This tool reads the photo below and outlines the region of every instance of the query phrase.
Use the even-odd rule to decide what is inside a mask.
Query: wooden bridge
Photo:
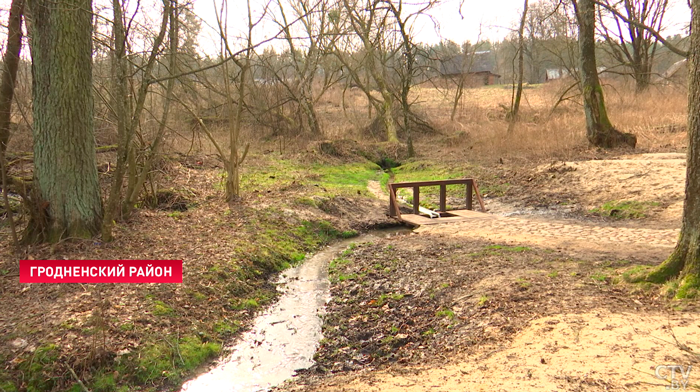
[[[462,220],[477,213],[473,209],[473,197],[475,194],[482,212],[486,211],[482,198],[479,192],[476,180],[470,178],[460,179],[407,182],[392,183],[388,184],[389,192],[389,206],[390,216],[394,217],[409,224],[417,226],[458,221]],[[447,211],[447,185],[465,185],[465,195],[464,197],[466,208]],[[440,186],[439,199],[439,208],[434,211],[420,206],[420,187]],[[413,214],[402,214],[400,211],[397,191],[402,188],[412,188],[413,192],[412,208]]]

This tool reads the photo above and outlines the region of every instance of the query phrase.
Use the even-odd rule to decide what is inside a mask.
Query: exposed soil
[[[273,187],[259,186],[248,191],[240,204],[229,212],[216,185],[220,182],[220,171],[212,157],[203,156],[166,161],[161,169],[171,190],[159,192],[153,206],[138,208],[130,219],[116,225],[114,242],[104,244],[98,240],[67,241],[52,245],[29,246],[14,254],[6,225],[0,232],[0,364],[0,390],[7,389],[10,381],[19,390],[67,390],[77,382],[70,372],[89,385],[96,382],[99,368],[116,369],[108,385],[146,384],[142,388],[174,387],[195,370],[191,367],[182,371],[167,361],[171,355],[188,360],[184,351],[171,351],[170,347],[194,341],[192,356],[195,364],[215,357],[221,344],[229,341],[246,329],[256,310],[271,303],[278,293],[268,279],[272,274],[345,231],[360,230],[391,223],[382,212],[378,201],[368,197],[316,196],[318,206],[293,205],[294,198],[317,190],[312,184],[300,185],[301,179],[279,182]],[[183,284],[113,284],[95,285],[73,284],[19,284],[18,273],[19,259],[183,259]],[[158,364],[159,358],[165,358],[165,368]],[[124,363],[136,370],[126,373]],[[144,349],[153,356],[146,359]],[[267,176],[279,175],[272,170]]]
[[[510,159],[476,169],[490,212],[459,223],[421,227],[413,234],[362,244],[341,254],[331,267],[332,295],[316,365],[280,390],[567,390],[653,390],[664,382],[653,377],[655,365],[694,365],[697,358],[681,348],[695,351],[700,320],[695,303],[667,300],[666,287],[623,284],[622,273],[633,266],[659,264],[675,245],[683,197],[684,160],[681,154],[645,154],[621,156],[585,150],[579,159],[566,162],[529,162]],[[278,241],[306,241],[293,233],[305,222],[329,221],[338,230],[363,230],[389,224],[385,196],[378,182],[370,182],[365,195],[317,196],[318,185],[301,176],[284,180],[275,172],[266,173],[275,185],[248,188],[242,206],[227,213],[216,185],[221,171],[210,156],[180,158],[163,164],[162,170],[174,191],[161,192],[151,208],[143,208],[115,230],[116,242],[82,241],[32,247],[18,255],[11,254],[8,232],[2,231],[0,302],[0,360],[5,361],[0,377],[22,374],[41,348],[53,343],[59,350],[46,372],[64,377],[53,386],[55,391],[72,385],[71,369],[84,381],[92,381],[96,367],[129,359],[146,346],[172,344],[166,337],[196,336],[204,346],[211,340],[228,342],[245,328],[256,308],[272,302],[275,290],[265,279],[278,265],[266,265],[267,261],[292,262],[274,248]],[[162,258],[186,260],[184,285],[20,285],[16,278],[19,258],[113,259]],[[641,219],[623,219],[594,213],[590,210],[617,199],[651,203]],[[465,164],[461,152],[436,150],[423,158],[450,167]],[[176,385],[180,379],[165,373],[149,379],[147,388]],[[117,386],[138,376],[115,373]],[[257,301],[254,308],[239,307],[242,296]],[[322,242],[301,246],[298,251],[311,250]],[[260,274],[244,275],[234,265]],[[32,380],[21,380],[20,389],[26,389]],[[325,159],[312,155],[293,159]],[[289,202],[303,197],[303,204]]]
[[[668,299],[666,290],[673,286],[633,285],[624,283],[623,273],[636,265],[656,265],[671,253],[678,235],[686,164],[682,154],[639,154],[608,159],[550,163],[523,167],[501,167],[496,174],[511,186],[503,197],[486,199],[491,214],[478,214],[462,222],[423,226],[410,235],[358,246],[343,253],[330,267],[333,298],[328,306],[322,347],[317,354],[317,365],[280,389],[312,391],[343,391],[564,390],[568,391],[633,390],[657,390],[671,383],[669,372],[662,372],[667,381],[655,377],[656,366],[673,364],[685,367],[698,364],[700,316],[695,302],[679,302]],[[622,220],[590,212],[606,202],[624,200],[650,202],[643,218]],[[689,385],[700,384],[698,376],[690,373]]]

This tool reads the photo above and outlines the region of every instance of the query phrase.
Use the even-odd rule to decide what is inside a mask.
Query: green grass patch
[[[334,282],[334,283],[341,282],[349,280],[357,280],[359,276],[355,273],[343,274],[345,273],[338,273],[330,280]]]
[[[609,276],[608,275],[601,272],[596,272],[590,275],[590,276],[594,281],[601,282],[606,282],[609,278]]]
[[[294,200],[295,204],[317,208],[317,206],[316,202],[313,198],[307,197],[299,197]]]
[[[305,258],[307,253],[313,251],[335,239],[352,237],[358,234],[354,231],[342,231],[337,229],[329,222],[324,220],[302,221],[297,224],[290,223],[278,211],[268,210],[262,213],[257,220],[249,222],[245,228],[250,234],[250,241],[241,242],[238,248],[239,257],[253,262],[255,269],[246,272],[246,277],[251,277],[249,272],[258,271],[257,275],[261,276],[270,272],[280,271],[297,264]]]
[[[171,316],[175,315],[175,311],[169,306],[162,301],[156,300],[154,303],[152,313],[156,316]]]
[[[532,249],[528,247],[524,246],[516,246],[510,247],[512,246],[498,245],[490,245],[485,248],[487,250],[496,250],[504,252],[521,253],[531,251]]]
[[[183,215],[184,214],[180,211],[174,211],[172,212],[167,214],[168,216],[176,220],[178,220],[182,219]]]
[[[509,253],[523,253],[532,251],[532,249],[528,247],[524,246],[517,246],[495,245],[488,245],[481,251],[468,254],[468,256],[473,257],[493,256],[506,254]]]
[[[679,299],[690,299],[698,297],[700,285],[700,278],[697,274],[693,273],[687,273],[682,279],[679,283],[679,286],[675,297]]]
[[[341,165],[337,166],[333,165],[314,165],[310,168],[311,172],[319,176],[319,180],[318,184],[335,195],[348,195],[367,194],[367,185],[369,180],[380,180],[382,176],[381,168],[377,164],[368,161],[361,163],[354,163]]]
[[[641,277],[645,276],[647,273],[651,271],[652,267],[648,266],[638,265],[640,266],[635,266],[627,270],[622,274],[624,281],[629,282],[635,282],[639,281]]]
[[[4,369],[0,369],[0,391],[11,392],[17,392],[18,390],[14,383],[11,380],[9,375],[5,373]],[[0,362],[7,363],[1,355],[0,358]]]
[[[96,374],[92,382],[92,391],[97,392],[114,392],[117,388],[117,383],[115,379],[114,374],[110,373],[98,372],[100,373]],[[80,391],[82,389],[77,389]]]
[[[231,309],[236,310],[254,310],[259,309],[260,305],[256,299],[252,298],[243,299],[239,298],[235,298],[230,301],[230,305]]]
[[[530,288],[531,284],[526,278],[519,278],[516,280],[516,284],[520,287],[524,289]]]
[[[399,301],[405,297],[405,295],[404,294],[396,293],[392,293],[390,294],[381,294],[379,298],[376,301],[374,305],[376,307],[380,307],[387,303],[389,300],[398,301]]]
[[[205,294],[198,292],[194,292],[190,294],[193,296],[191,297],[197,301],[204,301],[208,298],[207,297]]]
[[[49,391],[54,390],[57,380],[50,376],[56,370],[55,368],[58,364],[58,347],[52,344],[49,344],[38,347],[33,354],[29,355],[19,364],[19,368],[25,375],[24,381],[26,384],[26,390],[39,392],[44,391]]]
[[[240,322],[236,321],[232,322],[224,321],[219,321],[214,324],[214,332],[220,335],[227,336],[233,335],[239,331],[241,326]]]
[[[455,318],[455,312],[450,309],[443,309],[436,312],[436,317],[444,317],[449,319],[452,320]]]
[[[340,254],[344,257],[348,257],[352,255],[354,251],[357,247],[357,245],[356,243],[352,243],[348,245],[348,247]]]
[[[381,180],[382,172],[380,166],[367,160],[339,165],[331,165],[319,163],[306,164],[289,160],[275,159],[268,158],[265,167],[249,168],[241,177],[241,187],[244,192],[279,190],[294,184],[308,187],[312,194],[328,196],[335,196],[367,194],[367,184],[369,180]],[[294,200],[299,204],[314,206],[319,206],[312,198],[305,196]]]
[[[624,201],[610,201],[605,203],[601,206],[590,210],[590,213],[602,216],[610,217],[616,219],[641,219],[646,217],[651,208],[659,206],[659,202],[642,202],[631,200]]]
[[[338,272],[341,268],[350,263],[351,263],[351,260],[344,257],[340,257],[332,260],[329,265],[329,272],[332,274]]]
[[[137,356],[130,358],[122,363],[120,373],[129,374],[132,382],[142,385],[153,383],[159,384],[164,382],[171,385],[175,385],[182,381],[184,376],[192,371],[209,359],[216,357],[220,353],[221,347],[218,343],[210,342],[202,342],[197,336],[189,336],[176,340],[168,340],[164,339],[153,343],[139,352]]]

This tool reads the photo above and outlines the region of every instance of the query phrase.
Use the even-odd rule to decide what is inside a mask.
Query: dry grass
[[[581,104],[577,99],[564,101],[552,112],[554,106],[567,84],[557,83],[529,86],[525,89],[521,112],[521,120],[512,133],[508,133],[505,115],[511,101],[511,86],[492,86],[465,90],[454,121],[450,120],[451,102],[454,91],[445,92],[427,88],[415,91],[419,100],[443,134],[443,145],[472,150],[477,155],[491,157],[554,158],[567,159],[588,146],[585,136],[585,121]],[[686,125],[687,105],[686,92],[676,87],[666,86],[653,87],[644,95],[635,95],[632,86],[616,83],[605,86],[609,114],[614,125],[621,130],[638,134],[638,151],[678,151],[686,146]]]
[[[500,85],[465,89],[454,120],[450,119],[455,89],[438,88],[426,83],[414,88],[412,98],[417,112],[424,114],[439,133],[418,135],[417,143],[451,149],[470,151],[470,156],[493,160],[501,157],[569,159],[589,147],[585,138],[585,124],[582,107],[577,98],[562,102],[552,111],[563,90],[569,85],[565,81],[525,87],[521,108],[521,120],[512,133],[507,133],[506,110],[510,105],[512,92],[509,85]],[[607,82],[605,88],[608,110],[613,124],[621,130],[637,134],[639,151],[680,151],[687,145],[686,128],[687,106],[686,90],[675,86],[654,86],[644,95],[635,95],[633,86],[618,82]],[[376,113],[369,114],[366,96],[357,88],[347,89],[337,86],[328,90],[317,102],[317,114],[326,139],[352,139],[368,142],[380,142],[379,137],[365,132]],[[251,143],[251,152],[258,153],[280,152],[291,153],[307,151],[313,141],[308,135],[278,132],[271,128],[258,125],[250,118],[241,135],[243,143]],[[176,151],[182,153],[215,154],[216,151],[203,133],[192,128],[190,118],[182,111],[177,111],[169,123],[170,133],[167,138],[166,151]],[[12,136],[10,151],[31,151],[31,133],[26,125]],[[110,144],[116,141],[113,126],[107,122],[97,130],[96,138],[100,144]],[[221,147],[229,149],[226,123],[212,126],[212,131]],[[147,134],[153,134],[157,124],[145,122],[142,130]]]

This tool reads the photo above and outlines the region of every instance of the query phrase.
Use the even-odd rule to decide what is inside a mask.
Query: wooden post
[[[419,215],[419,204],[420,200],[419,191],[420,187],[416,185],[417,186],[413,186],[413,212],[415,215]]]
[[[441,186],[440,184],[440,211],[442,212],[446,212],[446,185],[442,184]]]
[[[395,191],[392,185],[393,184],[388,184],[389,196],[389,215],[393,217],[396,216]]]
[[[476,180],[473,180],[474,190],[482,212],[486,212],[486,209],[482,198],[477,184]]]
[[[394,217],[401,218],[401,215],[399,206],[396,195],[397,193],[397,188],[394,187],[393,184],[388,184],[388,186],[390,194],[390,216]]]
[[[469,180],[466,185],[466,206],[467,210],[472,210],[473,208],[472,203],[473,205],[472,199],[473,185],[473,181]]]

